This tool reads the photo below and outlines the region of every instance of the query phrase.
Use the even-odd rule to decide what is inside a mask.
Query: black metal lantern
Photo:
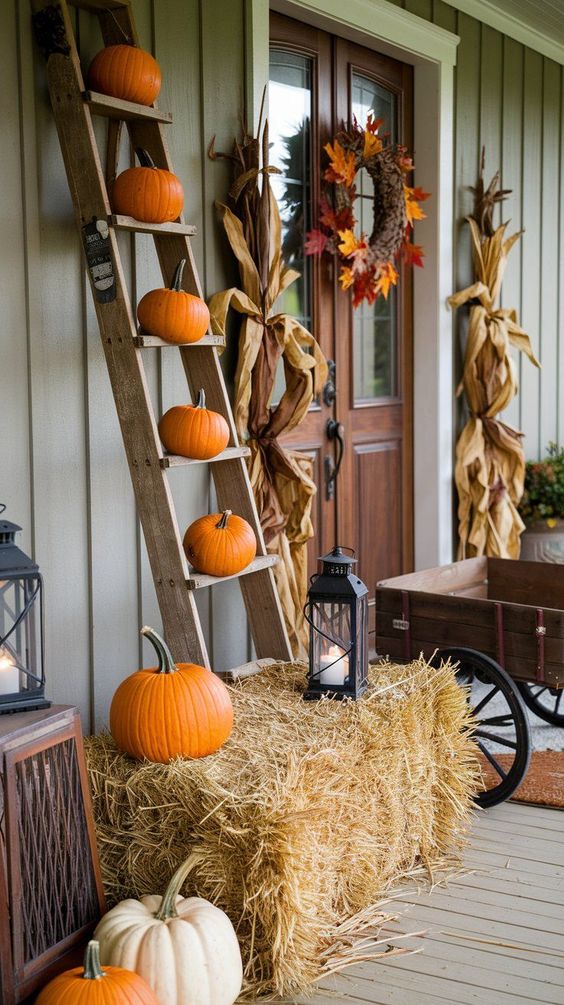
[[[15,544],[16,533],[22,528],[6,520],[0,520],[0,713],[46,708],[51,704],[44,697],[45,680],[44,671],[44,623],[43,618],[42,579],[38,566]],[[0,514],[6,507],[0,503]]]
[[[368,588],[352,571],[357,559],[345,554],[339,546],[322,558],[323,570],[312,581],[304,614],[310,626],[309,665],[308,687],[304,694],[305,699],[316,699],[324,695],[334,695],[338,698],[359,698],[367,687],[368,673]]]

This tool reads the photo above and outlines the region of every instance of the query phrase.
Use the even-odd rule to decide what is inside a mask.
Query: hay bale
[[[137,762],[119,753],[109,735],[91,737],[86,744],[104,881],[110,903],[127,896],[161,891],[174,868],[191,853],[194,865],[186,891],[206,897],[226,911],[236,927],[243,954],[247,994],[291,994],[304,989],[321,976],[385,948],[391,936],[378,939],[377,933],[389,918],[381,903],[391,885],[425,867],[430,871],[444,868],[449,856],[462,846],[479,773],[474,746],[469,736],[470,717],[464,695],[449,666],[436,670],[420,660],[406,666],[384,664],[371,669],[369,690],[360,702],[303,702],[304,664],[277,664],[230,686],[236,722],[231,738],[216,755],[193,761],[178,759],[167,765]]]

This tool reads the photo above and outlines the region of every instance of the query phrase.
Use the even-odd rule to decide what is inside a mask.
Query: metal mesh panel
[[[24,944],[23,955],[25,962],[33,960],[68,936],[98,918],[98,902],[81,787],[75,740],[68,739],[24,759],[16,763],[17,816],[21,880],[21,904],[12,906],[21,911]]]

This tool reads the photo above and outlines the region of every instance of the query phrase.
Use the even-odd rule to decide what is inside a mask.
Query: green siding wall
[[[0,307],[2,434],[0,438],[0,500],[8,504],[7,516],[25,526],[23,544],[36,555],[46,578],[48,678],[52,697],[80,705],[86,725],[104,723],[111,695],[120,679],[150,657],[142,649],[137,631],[142,623],[160,624],[92,305],[83,270],[61,156],[46,93],[41,62],[32,45],[28,0],[4,0],[0,6],[0,83],[4,101],[2,182],[0,200],[3,247]],[[482,142],[487,145],[487,174],[501,166],[504,185],[514,190],[503,213],[527,233],[510,260],[503,292],[504,305],[516,305],[544,365],[540,375],[523,363],[521,397],[507,418],[522,424],[528,453],[535,456],[551,437],[564,442],[564,355],[559,346],[562,318],[564,208],[562,106],[562,68],[437,0],[404,0],[405,9],[461,35],[456,76],[456,155],[453,167],[457,218],[455,275],[458,288],[472,281],[468,232],[459,219],[472,207],[468,187],[475,182]],[[199,227],[194,249],[208,295],[236,279],[214,211],[214,199],[223,198],[230,182],[228,165],[207,160],[206,148],[215,133],[219,149],[229,149],[246,93],[245,65],[252,59],[252,29],[266,33],[266,17],[245,25],[245,0],[133,0],[142,43],[156,54],[165,72],[160,104],[175,114],[170,141],[175,166],[186,186],[188,219]],[[249,656],[244,614],[237,586],[226,583],[198,600],[214,663],[218,670],[242,662]],[[185,383],[175,353],[164,351],[147,360],[149,382],[157,412],[185,398]],[[206,470],[172,472],[171,481],[181,526],[214,505]],[[149,238],[121,236],[124,261],[133,299],[161,281]],[[101,44],[93,17],[82,13],[76,17],[85,64]]]
[[[32,42],[29,0],[4,0],[0,6],[0,70],[4,102],[2,187],[0,198],[3,250],[0,308],[0,395],[4,420],[0,448],[0,500],[8,504],[7,516],[23,525],[22,545],[34,553],[44,573],[46,586],[48,691],[56,700],[79,704],[87,727],[105,722],[110,698],[119,680],[151,658],[149,650],[142,651],[138,630],[143,623],[161,624],[131,486],[89,288],[85,277],[63,165],[46,90],[42,60]],[[223,198],[229,183],[229,165],[206,158],[207,144],[216,133],[218,149],[230,149],[244,99],[243,0],[134,0],[134,11],[143,46],[154,52],[164,70],[160,106],[173,112],[174,123],[168,134],[174,164],[186,190],[186,218],[199,228],[194,248],[206,293],[211,294],[236,279],[215,216],[214,199]],[[244,614],[237,585],[229,583],[197,596],[212,657],[218,669],[238,664],[249,656]],[[148,378],[156,412],[189,399],[179,357],[173,350],[145,354]],[[181,528],[214,505],[206,467],[173,471],[170,478]],[[132,300],[162,282],[150,237],[120,235],[120,242]],[[96,18],[78,11],[76,23],[84,67],[102,44]],[[100,119],[95,128],[103,146],[105,126]],[[122,166],[129,165],[130,152],[124,144]]]
[[[462,218],[472,209],[471,185],[475,185],[482,145],[486,146],[486,179],[500,168],[503,187],[513,189],[497,218],[511,221],[508,231],[525,228],[523,238],[511,253],[502,290],[502,306],[517,308],[522,326],[529,334],[543,369],[539,372],[525,359],[517,360],[520,378],[520,394],[506,413],[506,420],[524,430],[526,456],[539,457],[550,439],[564,443],[564,159],[563,97],[564,93],[564,67],[439,0],[405,0],[396,4],[460,36],[455,74],[455,278],[457,290],[469,284],[471,277],[471,259],[468,229]]]

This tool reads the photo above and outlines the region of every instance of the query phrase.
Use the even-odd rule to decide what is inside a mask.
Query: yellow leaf
[[[381,152],[383,144],[379,137],[373,133],[366,131],[364,134],[364,143],[363,156],[365,159],[376,155]]]
[[[338,232],[341,242],[339,245],[339,250],[344,257],[348,257],[354,254],[359,244],[359,243],[352,230],[348,229]]]
[[[407,220],[412,226],[415,220],[425,219],[426,215],[413,195],[414,189],[404,186],[405,203]]]
[[[391,285],[397,286],[398,274],[394,266],[388,261],[381,269],[378,277],[377,288],[379,294],[383,295],[385,299],[387,299]]]
[[[336,139],[333,148],[329,142],[324,148],[328,155],[330,160],[330,166],[325,175],[327,180],[339,182],[349,187],[353,185],[356,172],[356,160],[353,151],[346,151]]]
[[[353,284],[354,280],[354,275],[352,269],[347,267],[342,267],[339,277],[339,281],[341,284],[343,290],[347,289]]]

